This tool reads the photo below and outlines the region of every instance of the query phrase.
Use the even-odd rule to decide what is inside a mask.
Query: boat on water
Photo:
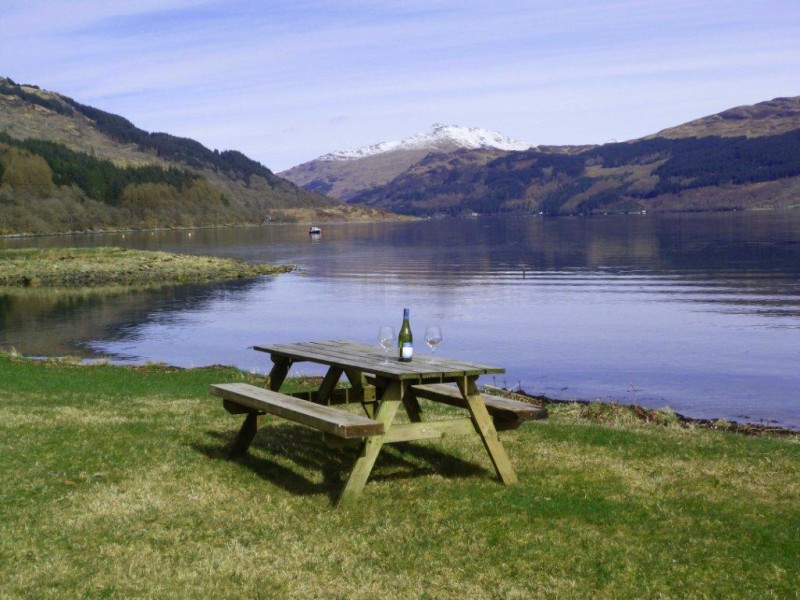
[[[316,226],[312,226],[309,230],[309,235],[319,235],[322,233],[321,228]]]

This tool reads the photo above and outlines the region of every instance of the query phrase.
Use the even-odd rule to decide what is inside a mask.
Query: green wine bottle
[[[413,338],[409,321],[409,309],[404,307],[403,320],[402,325],[398,335],[399,361],[404,362],[409,362],[412,360],[413,348]]]

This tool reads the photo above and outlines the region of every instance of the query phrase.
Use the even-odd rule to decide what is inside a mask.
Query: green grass
[[[245,263],[238,260],[106,247],[91,248],[33,248],[0,250],[0,286],[65,286],[69,287],[191,282],[232,279],[285,272],[292,267]]]
[[[240,423],[206,392],[208,383],[243,380],[264,384],[261,377],[226,368],[179,370],[156,365],[138,368],[31,361],[6,355],[0,362],[0,598],[796,598],[800,587],[800,444],[797,438],[749,437],[708,429],[630,422],[596,422],[580,406],[555,406],[550,418],[501,435],[521,482],[509,488],[499,484],[480,443],[467,438],[390,446],[381,454],[358,507],[344,512],[331,506],[354,458],[352,450],[327,450],[316,432],[270,417],[245,459],[228,461],[225,451]]]

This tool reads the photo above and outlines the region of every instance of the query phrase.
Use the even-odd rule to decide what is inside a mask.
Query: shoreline
[[[494,394],[529,403],[545,408],[549,406],[581,406],[583,417],[598,422],[613,422],[638,421],[664,426],[677,424],[684,427],[697,427],[751,436],[758,436],[767,434],[783,437],[800,437],[800,429],[787,426],[742,422],[720,418],[702,418],[686,416],[667,407],[649,408],[636,404],[596,400],[574,399],[570,400],[556,399],[522,390],[511,390],[487,384],[480,386],[482,391],[489,391]],[[147,361],[141,364],[120,363],[114,362],[107,358],[87,358],[67,356],[54,357],[42,356],[26,356],[13,350],[0,348],[0,356],[9,356],[34,362],[51,362],[59,364],[84,366],[88,368],[103,365],[136,370],[148,365],[160,365],[171,370],[186,371],[214,368],[225,368],[238,369],[238,367],[217,364],[188,367],[183,367],[164,363]],[[322,377],[297,375],[291,378],[309,385],[321,382]]]
[[[635,404],[577,399],[571,400],[554,399],[546,396],[529,393],[523,390],[510,390],[484,384],[483,388],[502,393],[510,398],[529,402],[544,407],[551,405],[575,405],[583,407],[607,407],[607,414],[596,410],[594,415],[590,415],[601,421],[620,420],[620,415],[638,420],[661,425],[676,422],[686,426],[692,426],[754,436],[768,434],[787,437],[800,437],[800,428],[744,422],[719,418],[703,418],[689,417],[666,407],[658,408],[648,408]]]
[[[58,232],[28,233],[10,233],[0,234],[0,240],[7,239],[22,239],[42,237],[74,236],[79,235],[100,235],[176,231],[199,231],[203,230],[253,228],[293,225],[297,226],[315,224],[329,225],[333,224],[356,223],[405,222],[407,221],[423,220],[423,218],[406,215],[397,215],[391,218],[367,219],[335,220],[314,219],[280,220],[269,220],[259,223],[222,224],[216,225],[192,226],[173,226],[146,228],[126,228],[64,231]]]
[[[86,230],[78,230],[58,232],[34,233],[18,233],[0,234],[0,239],[21,239],[43,237],[51,237],[84,235],[88,236],[95,235],[100,235],[155,232],[174,231],[194,231],[233,228],[248,228],[298,224],[299,223],[269,221],[259,224],[212,225],[200,226],[177,226],[146,228],[129,228]]]

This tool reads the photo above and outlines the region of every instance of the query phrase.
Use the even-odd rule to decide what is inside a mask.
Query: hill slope
[[[65,96],[0,77],[0,233],[37,233],[72,230],[259,223],[269,218],[291,218],[292,213],[335,210],[340,216],[364,216],[364,209],[343,206],[331,199],[299,188],[238,151],[212,151],[194,140],[141,130],[122,117],[77,102]]]
[[[720,113],[708,116],[671,128],[665,129],[649,137],[679,138],[716,136],[729,137],[737,136],[756,137],[781,134],[800,128],[800,96],[789,98],[778,98],[753,105],[741,106],[726,110]]]
[[[413,215],[520,212],[541,212],[547,214],[586,214],[612,212],[721,210],[800,207],[800,97],[777,99],[750,107],[740,107],[688,123],[647,138],[593,147],[553,148],[539,147],[517,152],[498,152],[490,157],[483,151],[466,150],[428,155],[385,184],[351,194],[348,201]]]

